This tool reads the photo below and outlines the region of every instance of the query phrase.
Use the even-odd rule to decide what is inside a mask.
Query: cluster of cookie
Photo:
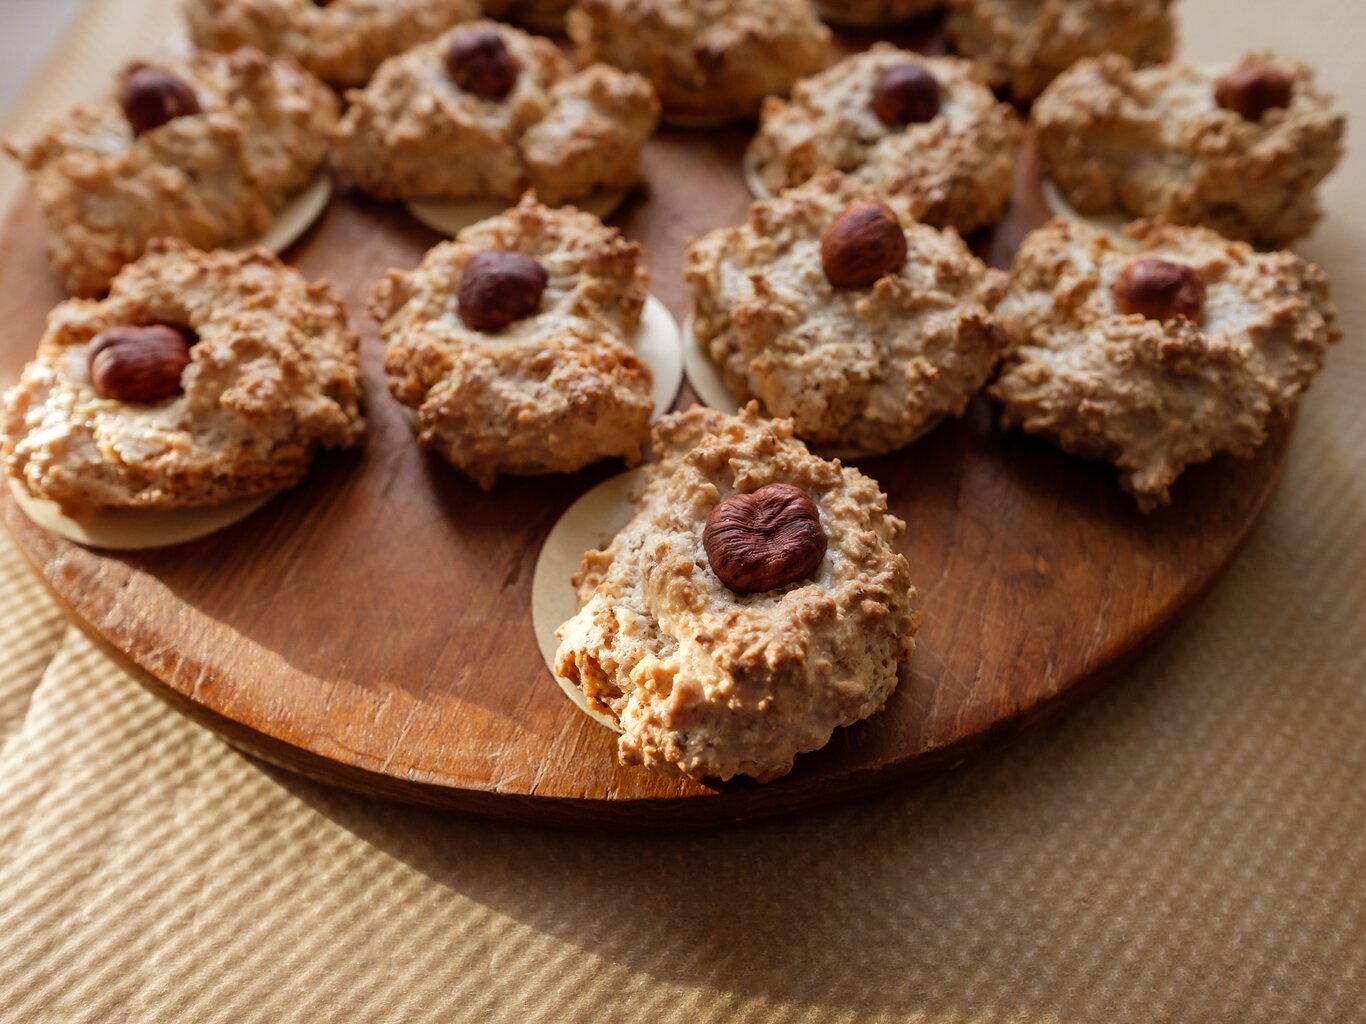
[[[1308,233],[1318,217],[1316,187],[1340,158],[1343,121],[1303,65],[1260,54],[1218,70],[1152,61],[1171,58],[1173,31],[1167,0],[955,0],[945,26],[960,57],[929,57],[880,43],[794,85],[789,98],[767,97],[744,166],[756,203],[748,225],[717,231],[689,246],[687,271],[694,298],[693,336],[735,402],[758,400],[768,414],[792,418],[799,437],[831,450],[878,454],[902,446],[942,415],[959,412],[987,384],[1007,424],[1050,437],[1071,453],[1111,460],[1145,512],[1169,501],[1169,488],[1185,467],[1221,452],[1250,455],[1274,419],[1292,411],[1336,336],[1323,274],[1290,252],[1264,252]],[[1007,207],[1025,133],[1032,128],[1051,185],[1076,209],[1026,239],[1007,282],[985,269],[957,236],[998,222]],[[852,3],[847,13],[859,20],[921,12]],[[989,86],[1035,102],[1025,123]],[[1120,217],[1120,229],[1110,234],[1082,221],[1078,212]]]
[[[500,474],[564,473],[609,456],[638,461],[661,401],[638,344],[649,295],[639,247],[576,205],[639,182],[641,150],[662,116],[687,122],[759,115],[743,168],[759,200],[746,223],[698,238],[686,251],[695,338],[737,413],[698,408],[659,421],[635,516],[606,548],[589,552],[576,579],[581,609],[560,627],[556,672],[621,732],[622,760],[689,777],[772,776],[886,702],[917,630],[907,564],[894,545],[903,529],[874,480],[826,455],[885,454],[907,445],[987,389],[1008,424],[1051,437],[1072,453],[1112,460],[1145,511],[1165,502],[1183,468],[1222,452],[1249,454],[1306,389],[1335,333],[1324,275],[1291,252],[1257,252],[1305,233],[1317,217],[1313,189],[1338,159],[1343,125],[1304,67],[1259,55],[1219,73],[1172,64],[1170,0],[950,0],[946,29],[959,56],[930,57],[880,43],[824,69],[830,35],[806,0],[186,0],[194,56],[129,66],[106,101],[72,111],[11,152],[25,165],[47,220],[51,258],[80,298],[60,306],[5,407],[0,449],[13,485],[70,513],[208,505],[292,486],[322,448],[357,445],[364,434],[357,342],[339,297],[251,246],[330,161],[367,192],[414,201],[492,200],[502,212],[468,225],[409,271],[390,271],[370,292],[392,395],[413,412],[418,440],[488,488]],[[1028,126],[997,91],[1027,102],[1046,168],[1074,208],[1144,217],[1118,236],[1059,219],[1028,236],[1009,275],[986,267],[960,235],[995,225],[1006,213]],[[822,13],[858,22],[916,16],[940,4],[923,0],[822,0]],[[482,15],[566,27],[578,65],[551,42]]]

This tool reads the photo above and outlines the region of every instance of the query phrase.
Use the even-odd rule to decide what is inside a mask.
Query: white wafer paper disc
[[[276,214],[269,229],[262,235],[236,247],[242,249],[263,248],[278,255],[295,242],[321,215],[327,206],[333,192],[333,178],[324,167],[309,183],[293,195]]]
[[[643,478],[643,470],[637,469],[609,479],[586,493],[570,506],[549,533],[537,559],[532,582],[532,620],[538,646],[548,669],[560,687],[581,711],[615,732],[621,731],[614,719],[590,706],[581,691],[569,681],[555,674],[554,663],[558,642],[554,635],[557,628],[577,613],[577,602],[570,580],[588,550],[605,547],[636,511],[628,499]]]
[[[205,537],[250,516],[274,497],[275,492],[238,499],[216,505],[182,509],[110,509],[72,517],[65,514],[56,502],[33,496],[19,481],[9,478],[10,490],[22,511],[37,525],[68,540],[90,547],[111,550],[141,550],[176,545]]]
[[[513,205],[497,199],[468,199],[464,200],[408,200],[405,205],[416,219],[431,229],[452,238],[467,227],[500,214]],[[564,204],[592,214],[600,219],[606,218],[620,206],[628,193],[623,189],[599,189],[586,197],[568,201]]]

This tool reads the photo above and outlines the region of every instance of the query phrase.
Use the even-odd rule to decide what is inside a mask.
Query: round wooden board
[[[884,713],[844,731],[776,783],[703,786],[617,765],[612,734],[575,710],[550,677],[537,650],[529,606],[532,572],[543,537],[574,499],[621,467],[607,464],[565,478],[507,479],[485,494],[443,462],[420,452],[383,381],[380,344],[364,312],[367,289],[388,267],[412,267],[438,238],[394,206],[345,193],[286,256],[310,278],[331,280],[342,292],[361,331],[371,431],[363,452],[323,458],[305,483],[219,535],[172,549],[105,555],[53,537],[30,524],[4,490],[3,518],[20,547],[74,617],[161,694],[250,752],[303,774],[388,798],[519,820],[663,826],[769,816],[837,800],[950,765],[1075,703],[1181,617],[1237,551],[1278,480],[1290,428],[1280,427],[1252,462],[1222,458],[1187,472],[1167,509],[1142,517],[1106,467],[1069,458],[1042,441],[999,432],[984,401],[903,453],[862,461],[909,526],[900,546],[909,560],[923,616],[918,648]],[[700,131],[666,130],[649,145],[645,164],[652,191],[629,201],[612,220],[644,245],[655,291],[681,321],[688,304],[680,272],[687,239],[748,215],[739,161],[751,128]],[[37,343],[47,310],[64,297],[43,256],[41,221],[26,200],[10,214],[0,255],[0,375],[10,383]],[[1006,267],[1022,233],[1045,219],[1033,157],[1023,161],[1009,221],[974,243],[991,262]]]

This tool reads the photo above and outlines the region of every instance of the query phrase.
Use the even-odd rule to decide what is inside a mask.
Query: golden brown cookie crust
[[[797,79],[821,69],[825,61],[830,35],[806,0],[581,0],[568,16],[567,26],[580,65],[600,61],[643,75],[652,81],[667,115],[725,119],[756,115],[764,95],[785,95]]]
[[[192,41],[202,49],[226,52],[248,45],[272,54],[292,57],[316,76],[339,88],[365,84],[384,60],[431,39],[455,25],[480,17],[479,0],[333,0],[322,8],[311,0],[185,0],[184,12]]]
[[[312,284],[265,251],[203,253],[175,239],[152,242],[143,258],[123,269],[104,300],[69,300],[53,310],[36,354],[6,397],[0,447],[7,472],[33,495],[57,502],[67,514],[114,508],[178,508],[212,504],[289,487],[303,477],[319,448],[345,448],[360,443],[364,429],[356,334],[348,328],[344,306],[328,285]],[[183,394],[152,405],[136,405],[98,397],[91,385],[86,367],[90,342],[107,327],[167,322],[192,328],[198,338],[181,379]]]
[[[950,0],[946,29],[957,53],[978,63],[985,80],[994,87],[1008,87],[1015,100],[1024,102],[1037,96],[1053,78],[1080,59],[1108,52],[1122,53],[1141,65],[1172,59],[1176,36],[1170,9],[1173,0]]]
[[[514,201],[530,186],[550,205],[606,188],[628,189],[640,181],[639,156],[658,121],[659,104],[648,81],[600,64],[575,73],[555,43],[491,21],[469,23],[385,63],[365,90],[348,93],[349,109],[336,130],[337,163],[365,190],[385,198],[457,200],[488,197]],[[444,54],[454,39],[490,29],[498,31],[520,71],[510,94],[496,99],[480,97],[457,87],[445,67]]]
[[[1029,235],[1021,246],[1007,295],[996,311],[1014,346],[991,393],[1001,404],[1003,424],[1051,438],[1067,452],[1113,462],[1120,470],[1120,482],[1146,512],[1169,502],[1169,489],[1185,468],[1224,452],[1248,458],[1265,439],[1268,423],[1292,412],[1337,336],[1326,277],[1318,268],[1289,252],[1258,253],[1245,243],[1226,240],[1207,229],[1135,221],[1121,239],[1060,218]],[[1204,312],[1199,324],[1180,318],[1164,322],[1119,312],[1113,284],[1126,267],[1139,258],[1160,258],[1193,267],[1206,286]]]
[[[622,730],[617,749],[621,762],[696,779],[749,775],[764,781],[786,774],[798,754],[824,746],[835,729],[879,712],[897,685],[898,666],[912,652],[917,621],[906,559],[893,548],[905,525],[893,515],[875,481],[850,468],[818,458],[793,439],[789,422],[762,420],[753,404],[736,417],[697,407],[665,417],[654,429],[656,462],[646,468],[644,490],[633,499],[638,513],[604,550],[587,552],[576,581],[582,609],[558,630],[557,673],[579,687],[593,706],[615,717]],[[815,501],[828,542],[827,553],[812,577],[766,593],[741,596],[728,589],[712,570],[701,541],[707,517],[718,501],[774,482],[796,486]]]
[[[1316,188],[1341,158],[1344,118],[1315,86],[1313,73],[1303,64],[1252,53],[1231,67],[1207,68],[1171,63],[1137,70],[1127,58],[1112,54],[1078,63],[1052,83],[1032,108],[1047,171],[1073,207],[1087,215],[1118,209],[1134,217],[1161,217],[1172,223],[1205,225],[1227,236],[1267,247],[1282,246],[1309,233],[1319,216]],[[1290,106],[1266,111],[1256,122],[1217,105],[1214,85],[1228,71],[1265,66],[1281,72],[1294,84]]]
[[[887,200],[903,226],[909,254],[904,266],[865,289],[838,289],[827,280],[821,264],[821,234],[850,201],[874,198],[876,193],[836,172],[827,172],[771,201],[754,203],[748,224],[711,233],[688,247],[686,275],[694,300],[693,335],[721,368],[728,389],[742,402],[756,397],[770,414],[793,420],[797,435],[814,444],[851,447],[870,454],[891,451],[911,441],[926,424],[943,415],[958,415],[989,378],[1005,347],[1005,336],[990,311],[1004,290],[1006,276],[981,264],[956,234],[916,223],[900,196]]]
[[[936,227],[953,227],[965,232],[1001,219],[1007,202],[1022,135],[1020,120],[1009,105],[1001,102],[979,81],[973,64],[953,57],[926,57],[882,42],[794,85],[790,101],[774,96],[765,100],[758,130],[746,157],[771,195],[829,169],[840,170],[886,194],[905,197],[915,218]],[[882,74],[902,64],[916,64],[930,74],[940,86],[940,110],[930,121],[889,126],[871,109],[875,87]]]
[[[418,413],[418,443],[443,455],[485,489],[491,487],[499,474],[569,472],[603,458],[620,456],[632,464],[639,460],[652,412],[651,373],[630,348],[648,292],[648,276],[640,264],[640,248],[592,216],[571,208],[549,209],[529,194],[514,208],[462,231],[455,240],[436,245],[413,272],[389,271],[372,292],[371,309],[387,347],[385,365],[392,394]],[[493,334],[474,330],[460,320],[456,298],[463,267],[474,254],[489,249],[521,252],[538,260],[550,274],[539,312]]]
[[[186,61],[135,62],[122,73],[150,65],[175,73],[193,88],[202,110],[135,136],[117,101],[117,86],[102,101],[77,107],[54,118],[31,140],[8,140],[4,148],[23,165],[46,221],[49,257],[75,295],[101,294],[121,266],[138,258],[155,237],[178,237],[204,249],[247,241],[262,234],[291,192],[308,182],[324,162],[338,107],[334,94],[291,62],[271,60],[257,50],[242,50],[228,55],[200,54]]]

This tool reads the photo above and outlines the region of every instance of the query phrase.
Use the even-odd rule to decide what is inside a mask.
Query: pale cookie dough
[[[1292,412],[1323,361],[1327,345],[1337,339],[1327,280],[1320,270],[1290,252],[1258,253],[1244,243],[1229,241],[1206,229],[1137,221],[1119,239],[1068,221],[1055,220],[1027,237],[1019,252],[1008,294],[996,310],[1014,347],[990,393],[1002,404],[1004,425],[1051,438],[1068,453],[1111,461],[1120,469],[1120,482],[1146,512],[1169,502],[1169,489],[1186,467],[1224,452],[1247,458],[1265,440],[1269,422]],[[1191,267],[1205,284],[1206,298],[1198,323],[1182,318],[1162,321],[1120,313],[1114,291],[1116,279],[1134,261],[1152,256]]]
[[[1268,247],[1280,247],[1308,233],[1320,215],[1315,189],[1341,158],[1344,118],[1315,86],[1312,72],[1302,64],[1257,53],[1227,67],[1201,68],[1172,63],[1137,70],[1125,57],[1112,54],[1080,62],[1053,82],[1034,105],[1032,116],[1038,128],[1041,154],[1048,173],[1073,208],[1086,215],[1117,209],[1133,217],[1162,217],[1172,223],[1205,225],[1229,237]],[[1216,85],[1224,75],[1239,69],[1269,68],[1292,84],[1290,104],[1251,120],[1216,103]]]
[[[754,203],[748,225],[714,231],[689,246],[685,272],[694,300],[693,334],[721,369],[728,388],[741,402],[758,398],[768,414],[793,420],[797,435],[814,444],[846,446],[868,454],[891,451],[910,442],[924,426],[942,415],[958,415],[991,375],[1005,347],[1005,337],[991,310],[1005,288],[1005,275],[982,265],[956,234],[916,223],[900,196],[888,200],[904,231],[908,254],[903,266],[864,289],[836,288],[822,270],[821,240],[824,230],[851,201],[875,197],[865,186],[829,171],[771,201]]]
[[[140,257],[151,239],[173,236],[205,249],[256,239],[267,231],[276,212],[323,167],[339,104],[328,88],[290,62],[273,60],[250,48],[227,55],[208,54],[154,64],[180,77],[194,92],[202,112],[176,118],[135,136],[113,90],[104,100],[60,114],[30,141],[6,141],[6,150],[24,166],[46,221],[49,257],[75,295],[99,295],[122,266]],[[126,67],[122,76],[153,64],[140,62]]]
[[[588,214],[570,208],[548,209],[528,194],[519,205],[431,249],[413,272],[390,271],[374,288],[370,306],[387,346],[385,366],[393,396],[417,412],[419,444],[443,455],[482,487],[491,488],[498,475],[570,472],[603,458],[622,457],[631,465],[639,460],[653,410],[650,370],[627,344],[639,326],[649,280],[640,263],[639,247]],[[487,250],[520,252],[540,262],[549,277],[537,311],[493,333],[472,329],[460,317],[457,297],[463,270],[472,256]]]
[[[320,448],[344,448],[359,444],[364,432],[356,335],[348,329],[343,303],[327,285],[311,284],[265,251],[202,253],[177,240],[153,241],[146,255],[120,272],[105,300],[71,300],[54,309],[37,352],[5,399],[0,449],[8,474],[34,496],[55,501],[67,515],[116,508],[158,509],[194,507],[280,490],[300,481]],[[152,404],[127,403],[97,396],[86,367],[91,343],[104,329],[149,323],[188,327],[198,336],[180,380],[182,393]]]
[[[868,28],[898,23],[931,13],[943,7],[945,0],[817,0],[815,7],[820,17],[831,24],[853,28]]]
[[[350,105],[335,134],[338,163],[364,190],[385,198],[456,200],[485,196],[514,202],[527,188],[535,188],[544,202],[554,205],[604,189],[628,189],[640,183],[639,153],[657,125],[660,104],[646,79],[599,63],[576,73],[553,42],[489,20],[458,27],[437,40],[386,62],[365,90],[347,94]],[[484,98],[457,86],[446,67],[445,54],[455,39],[496,29],[517,67],[516,85],[502,98]]]
[[[807,0],[581,0],[569,13],[567,27],[581,64],[602,61],[650,78],[669,117],[688,119],[725,119],[755,116],[765,95],[786,93],[797,79],[820,69],[824,64],[831,33],[817,19]]]
[[[433,38],[453,26],[480,17],[480,0],[334,0],[322,6],[314,0],[185,0],[184,12],[192,41],[203,50],[229,51],[249,45],[273,54],[289,56],[322,79],[339,88],[364,85],[384,60]]]
[[[1038,95],[1052,79],[1080,59],[1108,52],[1122,53],[1141,65],[1169,60],[1174,53],[1175,35],[1170,8],[1173,0],[950,0],[946,30],[957,53],[978,63],[985,80],[994,87],[1008,87],[1015,101],[1028,101]]]
[[[790,422],[762,420],[753,404],[737,418],[699,407],[667,417],[654,429],[656,462],[646,467],[644,487],[634,498],[637,513],[605,549],[587,552],[575,581],[582,608],[559,628],[556,673],[579,687],[593,708],[619,724],[618,756],[623,763],[701,780],[745,775],[768,781],[789,772],[797,755],[824,746],[835,730],[880,711],[898,683],[898,665],[910,655],[918,622],[906,559],[893,548],[905,525],[887,511],[887,500],[873,480],[852,469],[821,459],[793,439]],[[776,590],[737,595],[715,574],[702,543],[711,509],[725,499],[775,482],[795,486],[815,502],[829,546],[813,574]]]
[[[998,221],[1005,211],[1022,135],[1021,121],[1009,105],[1001,102],[977,79],[973,64],[954,57],[927,57],[882,42],[794,85],[790,101],[771,96],[764,101],[759,129],[745,157],[769,196],[831,168],[843,171],[884,194],[904,197],[916,219],[936,227],[954,227],[963,232]],[[915,65],[933,77],[939,88],[939,110],[930,120],[905,124],[884,122],[873,109],[875,87],[884,74],[903,65]]]

